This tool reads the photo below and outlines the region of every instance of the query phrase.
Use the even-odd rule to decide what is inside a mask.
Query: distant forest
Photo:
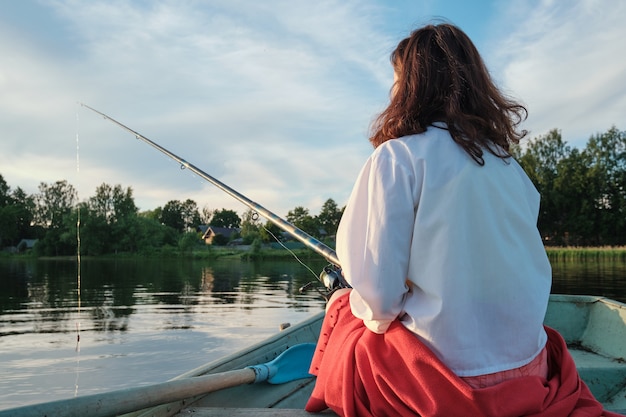
[[[547,246],[621,246],[626,244],[626,133],[612,126],[608,131],[591,136],[583,149],[571,147],[563,139],[559,130],[554,130],[527,143],[513,150],[513,154],[527,173],[541,195],[541,205],[538,223],[538,227]]]
[[[76,255],[80,237],[81,255],[98,255],[118,253],[147,254],[159,253],[163,250],[185,252],[203,244],[199,225],[239,229],[227,239],[218,237],[212,244],[224,245],[234,238],[245,244],[274,241],[274,236],[280,238],[282,232],[270,222],[264,222],[248,209],[241,217],[234,211],[200,209],[194,200],[173,200],[153,210],[139,212],[135,204],[131,187],[114,186],[104,183],[97,187],[94,195],[79,203],[75,188],[64,179],[51,184],[40,183],[37,194],[29,195],[19,187],[12,188],[0,173],[0,248],[13,247],[22,252],[27,248],[27,240],[38,239],[33,252],[38,256]],[[563,139],[559,130],[554,130],[512,148],[512,154],[528,174],[542,196],[538,227],[546,246],[621,246],[626,244],[626,133],[613,127],[604,133],[592,135],[583,149],[571,147]],[[311,215],[308,209],[298,206],[286,214],[285,219],[316,238],[323,239],[334,235],[343,211],[332,199],[327,199],[318,215]]]
[[[236,239],[242,244],[262,243],[287,238],[278,227],[269,221],[264,224],[252,210],[245,211],[241,217],[235,211],[224,209],[218,210],[200,209],[195,201],[189,199],[185,201],[171,200],[161,207],[140,213],[135,203],[131,187],[114,186],[104,183],[97,187],[94,194],[85,201],[78,202],[76,189],[64,179],[50,184],[41,182],[35,195],[28,195],[19,187],[12,190],[0,173],[0,248],[11,248],[20,253],[28,249],[28,241],[37,240],[34,249],[35,256],[61,256],[77,254],[79,244],[81,255],[179,253],[183,253],[206,245],[202,240],[203,226],[225,229],[232,229],[228,236],[217,234],[212,240],[212,245],[225,245]],[[332,199],[328,199],[317,216],[312,216],[305,207],[296,207],[287,214],[286,219],[300,229],[321,240],[335,233],[342,211]]]

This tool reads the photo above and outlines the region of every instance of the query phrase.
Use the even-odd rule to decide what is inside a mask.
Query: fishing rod
[[[190,163],[125,125],[105,114],[83,103],[78,103],[82,106],[100,115],[105,119],[117,125],[123,129],[131,133],[138,139],[155,148],[180,164],[182,169],[188,169],[205,180],[211,183],[267,219],[277,226],[297,239],[311,249],[315,251],[337,267],[339,267],[339,261],[335,251],[323,243],[272,212],[233,189]]]

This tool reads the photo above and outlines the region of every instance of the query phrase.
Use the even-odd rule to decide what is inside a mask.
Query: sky
[[[387,104],[393,76],[388,55],[410,31],[430,22],[445,20],[462,28],[476,44],[499,88],[528,107],[529,117],[522,127],[529,130],[531,139],[558,128],[567,144],[583,149],[589,137],[613,127],[626,130],[626,2],[609,0],[512,0],[508,1],[424,0],[197,0],[156,1],[142,0],[0,0],[0,172],[9,186],[35,195],[40,184],[66,180],[77,189],[80,202],[89,198],[101,183],[131,187],[139,210],[152,210],[172,200],[194,200],[200,208],[234,210],[241,214],[248,208],[117,126],[78,104],[84,103],[127,125],[282,218],[299,205],[315,216],[330,197],[341,207],[346,203],[359,170],[373,149],[367,139],[371,121]]]

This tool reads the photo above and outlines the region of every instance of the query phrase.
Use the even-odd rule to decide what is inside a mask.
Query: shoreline
[[[256,261],[293,258],[295,254],[298,258],[311,259],[323,259],[322,256],[309,249],[294,249],[290,250],[280,249],[263,249],[254,253],[247,248],[212,247],[210,248],[182,253],[178,251],[157,251],[149,253],[127,253],[92,255],[82,255],[80,259],[114,259],[159,258],[195,260],[238,259],[248,261]],[[626,261],[626,246],[605,247],[578,247],[570,246],[566,247],[546,246],[545,249],[550,261],[605,260]],[[0,259],[28,259],[70,261],[77,261],[77,255],[51,256],[36,257],[30,254],[0,254]]]
[[[613,247],[605,246],[603,247],[546,247],[546,252],[550,261],[583,261],[595,260],[618,261],[626,261],[626,246],[619,246]]]

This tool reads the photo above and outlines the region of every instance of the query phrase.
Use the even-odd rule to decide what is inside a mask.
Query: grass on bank
[[[289,249],[291,250],[272,248],[253,248],[245,250],[237,248],[216,246],[193,250],[188,253],[181,253],[175,249],[168,254],[173,257],[179,256],[197,259],[231,259],[254,260],[276,260],[293,258],[294,255],[303,260],[319,259],[323,259],[320,255],[310,249]],[[626,246],[619,247],[545,247],[549,259],[556,262],[575,261],[617,261],[626,262]],[[166,254],[160,253],[159,257]]]
[[[81,259],[88,259],[95,258],[102,259],[106,258],[125,259],[142,258],[181,259],[204,260],[229,259],[252,261],[259,260],[280,260],[297,258],[303,260],[323,260],[322,256],[309,249],[294,249],[289,251],[284,249],[263,249],[253,252],[236,248],[220,247],[208,249],[196,249],[189,251],[181,251],[175,248],[160,248],[159,250],[145,251],[138,253],[122,253],[91,255],[81,255]],[[37,256],[33,253],[17,254],[13,254],[0,252],[0,259],[29,259],[52,260],[59,260],[76,261],[77,255],[48,256]]]
[[[622,246],[618,247],[546,247],[546,251],[550,260],[553,261],[588,261],[592,260],[613,261],[626,261],[626,246]]]
[[[549,260],[558,262],[571,261],[617,261],[626,262],[626,246],[618,247],[545,247]],[[292,258],[294,254],[301,259],[314,259],[318,258],[322,259],[320,255],[309,249],[297,249],[289,251],[282,249],[260,249],[249,251],[245,251],[224,247],[222,248],[218,247],[211,250],[211,257],[226,258],[237,258],[247,260],[263,260]],[[193,258],[202,258],[204,252],[194,252]]]
[[[186,251],[182,251],[174,247],[165,247],[139,253],[104,254],[95,256],[101,258],[105,257],[126,258],[142,257],[149,258],[155,257],[166,258],[187,258],[200,260],[221,259],[264,260],[278,260],[292,258],[296,256],[300,259],[306,260],[323,259],[320,255],[310,249],[282,249],[258,247],[245,250],[240,248],[224,246],[205,246],[203,247],[196,247]],[[556,262],[575,261],[615,261],[626,262],[626,246],[612,247],[555,247],[549,246],[545,248],[549,259]],[[11,254],[0,251],[0,258],[38,258],[42,259],[49,258],[55,259],[64,258],[75,258],[74,255],[66,256],[38,257],[33,253]]]

